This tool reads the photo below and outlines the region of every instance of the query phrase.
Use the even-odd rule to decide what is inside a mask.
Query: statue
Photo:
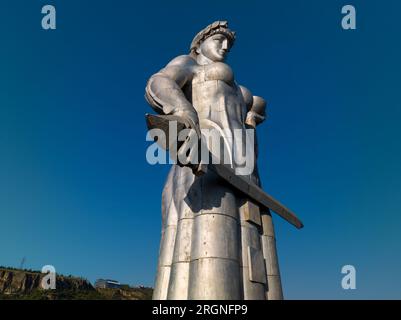
[[[162,197],[162,232],[156,281],[153,298],[161,300],[168,299],[283,299],[272,219],[269,208],[299,228],[303,225],[290,211],[261,190],[256,161],[257,155],[256,141],[252,146],[252,171],[241,175],[232,173],[239,167],[237,159],[250,146],[243,146],[250,140],[236,139],[233,132],[238,131],[245,136],[247,131],[253,130],[265,120],[266,101],[262,98],[252,95],[250,91],[236,82],[232,69],[224,61],[235,40],[235,33],[229,29],[226,21],[216,21],[198,33],[192,41],[189,54],[176,57],[158,72],[151,76],[146,87],[146,100],[160,116],[148,116],[148,128],[158,127],[163,119],[179,119],[186,128],[192,128],[198,138],[202,129],[212,129],[219,133],[223,140],[223,151],[229,154],[230,168],[223,165],[221,157],[215,165],[192,164],[184,165],[180,163],[173,165],[167,178]],[[185,147],[181,145],[178,149],[178,153]],[[213,154],[210,144],[205,142]]]

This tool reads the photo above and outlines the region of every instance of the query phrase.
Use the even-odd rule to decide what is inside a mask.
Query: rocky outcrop
[[[0,269],[0,293],[5,294],[27,294],[37,289],[41,289],[41,280],[46,275],[38,272],[33,272],[22,270],[4,269]],[[56,276],[56,286],[57,290],[90,291],[95,291],[94,287],[85,279],[62,276]]]
[[[141,287],[136,288],[125,285],[121,288],[115,289],[95,289],[90,282],[82,278],[59,275],[56,276],[56,290],[45,290],[41,288],[41,281],[45,275],[37,271],[15,269],[9,268],[4,268],[0,267],[0,300],[4,299],[11,300],[79,300],[146,300],[151,299],[153,288]]]

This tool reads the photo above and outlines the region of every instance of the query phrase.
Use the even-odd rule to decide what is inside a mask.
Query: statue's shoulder
[[[167,65],[167,67],[175,66],[180,67],[195,67],[197,64],[196,60],[192,57],[189,55],[180,55],[171,60]]]
[[[169,62],[160,72],[166,76],[174,80],[182,87],[186,83],[191,80],[195,72],[195,69],[197,65],[195,59],[188,55],[182,55],[178,56]]]
[[[249,89],[248,89],[242,85],[238,85],[238,89],[239,88],[242,95],[245,103],[248,108],[250,108],[252,106],[253,100],[253,96]]]

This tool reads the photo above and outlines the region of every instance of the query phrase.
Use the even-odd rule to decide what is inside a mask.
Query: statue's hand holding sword
[[[184,164],[178,162],[179,165],[183,165],[191,167],[195,175],[201,175],[207,172],[207,170],[211,170],[223,179],[238,191],[242,193],[263,210],[268,208],[299,229],[303,227],[302,223],[292,211],[263,191],[260,187],[241,176],[235,174],[234,170],[230,166],[223,164],[212,164],[209,160],[209,164],[205,164],[199,161],[195,161]],[[181,113],[179,112],[173,115],[158,115],[146,114],[147,126],[149,130],[158,128],[165,133],[166,137],[165,143],[160,145],[165,149],[170,150],[172,140],[175,145],[175,151],[179,157],[181,152],[186,152],[186,147],[182,148],[183,144],[188,141],[177,141],[178,134],[184,129],[194,129],[187,137],[199,139],[198,147],[201,145],[201,133],[197,115],[186,111]],[[176,121],[177,125],[175,135],[170,130],[170,121]],[[199,160],[200,151],[198,154],[198,160]]]

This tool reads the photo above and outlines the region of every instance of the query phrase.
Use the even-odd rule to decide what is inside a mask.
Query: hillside
[[[151,299],[153,289],[144,287],[136,288],[125,286],[119,289],[95,289],[89,281],[85,279],[77,277],[60,275],[56,276],[56,290],[44,290],[39,286],[44,275],[38,271],[16,269],[0,267],[0,300],[9,299],[38,300],[144,300]]]

